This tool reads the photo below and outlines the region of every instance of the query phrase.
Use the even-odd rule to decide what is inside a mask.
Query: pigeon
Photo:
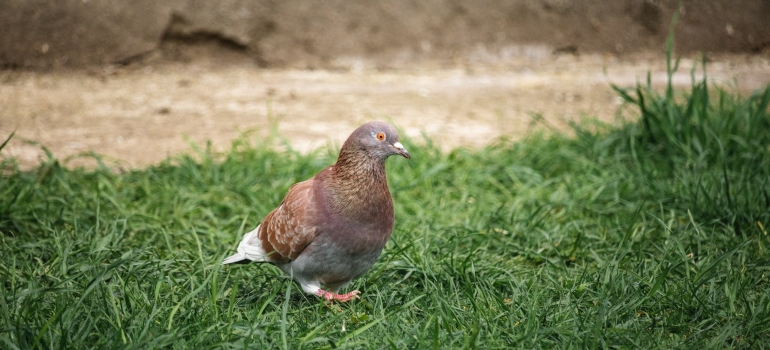
[[[238,246],[237,253],[224,259],[222,264],[257,262],[272,263],[297,282],[305,293],[321,297],[327,301],[346,302],[359,297],[358,289],[344,294],[336,293],[340,288],[369,270],[378,258],[392,232],[394,224],[394,208],[386,177],[385,160],[392,155],[400,155],[410,160],[410,155],[399,141],[399,135],[393,126],[385,122],[375,121],[364,124],[355,130],[343,144],[336,163],[324,169],[308,180],[293,185],[279,206],[269,213],[254,230],[245,234]]]

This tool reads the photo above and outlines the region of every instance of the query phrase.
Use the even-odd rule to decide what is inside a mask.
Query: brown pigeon
[[[245,234],[237,249],[237,253],[225,259],[222,264],[242,262],[268,262],[274,264],[299,283],[304,292],[331,300],[346,302],[359,296],[357,290],[344,294],[337,294],[338,289],[370,269],[378,258],[392,231],[394,224],[394,209],[386,178],[385,161],[390,155],[401,155],[409,160],[410,156],[401,144],[396,129],[388,123],[375,121],[364,124],[355,130],[344,143],[336,163],[324,169],[310,179],[293,185],[280,205],[266,216],[254,230]]]

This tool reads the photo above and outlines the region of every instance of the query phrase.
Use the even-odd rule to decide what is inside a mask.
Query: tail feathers
[[[222,265],[224,265],[236,263],[250,260],[248,259],[247,259],[245,255],[239,252],[231,256],[224,259],[222,263]]]
[[[245,263],[252,262],[269,262],[269,255],[265,253],[260,241],[257,237],[259,226],[252,231],[245,234],[238,247],[237,253],[224,259],[222,263],[224,265],[243,262]]]

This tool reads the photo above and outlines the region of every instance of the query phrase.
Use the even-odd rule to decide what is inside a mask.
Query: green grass
[[[587,122],[574,125],[575,137],[537,133],[519,142],[500,142],[477,151],[461,150],[443,154],[433,144],[419,145],[405,141],[413,160],[389,159],[388,174],[397,209],[395,233],[375,267],[352,285],[363,292],[361,301],[329,307],[316,297],[306,296],[274,267],[266,265],[220,266],[221,259],[233,250],[241,235],[278,204],[291,184],[309,177],[335,160],[332,149],[306,155],[275,151],[244,136],[225,154],[215,154],[206,147],[146,169],[118,172],[101,165],[93,170],[65,169],[52,155],[33,171],[20,171],[12,159],[3,159],[0,180],[0,282],[0,348],[292,348],[731,348],[770,348],[770,238],[766,232],[770,223],[770,87],[746,98],[694,80],[691,90],[680,92],[670,87],[660,94],[647,85],[617,91],[641,117],[618,126]]]

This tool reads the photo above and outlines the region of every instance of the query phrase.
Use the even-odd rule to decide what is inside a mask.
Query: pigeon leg
[[[357,299],[359,298],[358,294],[361,293],[357,290],[355,290],[344,294],[340,294],[332,292],[325,291],[320,289],[314,294],[319,297],[323,297],[327,301],[332,301],[347,302],[353,299]]]

